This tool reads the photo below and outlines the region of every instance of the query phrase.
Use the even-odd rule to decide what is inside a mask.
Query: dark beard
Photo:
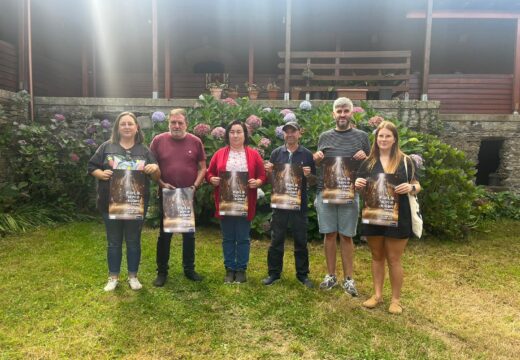
[[[344,131],[349,129],[350,127],[351,121],[352,120],[348,119],[346,120],[346,124],[344,128],[340,127],[339,123],[340,122],[336,121],[337,128],[340,130]]]

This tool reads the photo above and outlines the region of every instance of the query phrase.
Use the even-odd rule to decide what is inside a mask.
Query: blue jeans
[[[251,223],[246,217],[230,216],[223,216],[221,219],[221,228],[223,239],[222,247],[223,245],[224,264],[226,268],[236,271],[242,270],[246,270],[248,265],[250,249],[250,229]]]
[[[110,276],[119,276],[122,258],[122,248],[123,238],[126,240],[127,258],[128,273],[132,275],[136,275],[138,271],[141,255],[141,233],[144,220],[114,220],[108,218],[108,212],[102,214],[106,229],[107,243],[107,257],[109,272]]]

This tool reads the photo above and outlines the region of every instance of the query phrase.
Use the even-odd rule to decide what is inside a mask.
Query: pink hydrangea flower
[[[210,134],[211,129],[209,125],[202,123],[198,124],[193,128],[193,133],[198,136],[201,137],[208,136],[206,135]]]
[[[250,136],[254,133],[255,129],[253,127],[246,123],[245,125],[247,129],[248,135],[249,136]]]
[[[222,127],[216,127],[211,131],[211,135],[216,138],[219,139],[223,139],[225,136],[225,129]]]
[[[380,116],[372,116],[368,121],[368,125],[372,127],[377,128],[384,120],[384,118]]]
[[[285,117],[287,114],[292,113],[293,113],[293,111],[289,109],[284,109],[280,111],[280,114]]]
[[[356,113],[360,113],[364,112],[364,109],[361,107],[359,107],[355,106],[354,108],[353,106],[353,111],[351,112]]]
[[[263,137],[262,137],[259,142],[258,146],[261,148],[268,148],[271,144],[271,140],[267,138]]]
[[[253,149],[254,149],[262,156],[260,157],[264,157],[265,155],[265,149],[261,148],[257,148],[253,147]]]
[[[71,153],[70,156],[70,160],[74,162],[78,162],[80,160],[79,156],[75,153]]]
[[[246,124],[248,125],[255,130],[262,126],[262,121],[258,116],[254,115],[250,115],[246,120]]]
[[[224,99],[223,98],[222,102],[231,106],[236,106],[238,105],[236,101],[233,98],[229,97],[228,97]]]
[[[54,117],[55,120],[60,121],[60,122],[65,121],[65,116],[61,114],[55,114]]]

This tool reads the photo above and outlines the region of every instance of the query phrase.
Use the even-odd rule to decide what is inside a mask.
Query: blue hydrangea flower
[[[312,105],[309,101],[305,100],[301,102],[299,106],[300,110],[310,111],[312,109]]]
[[[164,113],[160,111],[157,111],[153,113],[151,118],[154,123],[163,122],[166,118],[166,117]]]
[[[101,126],[105,129],[109,129],[111,126],[111,124],[109,120],[107,119],[103,119],[105,120],[101,121]]]
[[[97,145],[94,139],[89,139],[91,138],[84,140],[85,144],[89,145],[90,146],[95,146]]]
[[[284,122],[297,121],[296,115],[293,113],[288,113],[284,116],[283,120]]]
[[[276,136],[281,139],[285,138],[284,137],[284,134],[282,129],[283,127],[283,125],[279,125],[281,126],[276,127],[275,132]]]

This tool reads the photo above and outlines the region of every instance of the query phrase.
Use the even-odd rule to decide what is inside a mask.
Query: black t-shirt
[[[361,235],[366,236],[383,236],[397,238],[407,238],[412,235],[411,220],[411,213],[407,194],[399,195],[399,214],[398,227],[394,227],[366,224],[362,224],[361,229]],[[407,165],[407,172],[404,165],[404,161],[401,161],[395,173],[398,179],[398,184],[409,182],[413,180],[418,180],[418,176],[415,169],[414,162],[408,157],[406,157]],[[373,175],[385,172],[379,159],[371,170],[367,170],[368,162],[364,161],[361,165],[357,174],[357,177],[362,178],[366,178]]]
[[[98,169],[104,170],[108,169],[143,170],[145,165],[157,163],[151,151],[144,144],[135,144],[131,149],[125,149],[119,144],[113,144],[109,140],[100,146],[88,162],[88,172],[89,174]],[[102,212],[108,212],[109,194],[109,181],[101,181],[97,180],[97,207]],[[149,178],[146,176],[145,185],[145,192],[144,196],[146,209],[149,199]]]

